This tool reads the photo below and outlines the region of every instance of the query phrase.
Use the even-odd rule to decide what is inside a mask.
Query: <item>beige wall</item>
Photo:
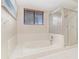
[[[48,33],[49,29],[48,31],[49,25],[47,24],[49,24],[48,20],[49,22],[49,12],[41,9],[33,8],[29,6],[29,8],[28,6],[26,7],[22,6],[18,8],[18,12],[17,21],[17,33],[18,43],[20,43],[20,44],[28,41],[41,40],[48,39],[49,38]],[[24,8],[27,8],[31,9],[44,11],[44,25],[24,25]]]
[[[36,8],[34,6],[34,8],[31,6],[20,6],[22,7],[18,7],[18,11],[17,20],[17,32],[18,44],[22,45],[24,43],[31,42],[29,41],[43,40],[50,40],[49,27],[49,12],[45,10]],[[61,12],[62,12],[62,21],[63,19],[62,24],[64,24],[60,27],[62,27],[62,31],[60,32],[63,32],[65,38],[64,41],[65,39],[65,44],[71,44],[71,45],[76,43],[77,42],[77,38],[76,40],[77,37],[75,36],[77,36],[76,29],[77,31],[77,26],[76,28],[77,24],[75,24],[76,23],[75,18],[73,21],[71,21],[71,19],[72,18],[68,19],[69,20],[68,22],[67,19],[67,18],[64,17],[65,15],[63,8]],[[44,11],[44,25],[24,25],[24,8],[26,8],[31,9]],[[73,25],[73,22],[75,22],[74,24],[74,26],[73,30],[68,30],[67,25],[68,27],[69,25],[68,26],[69,21],[70,21],[70,24],[72,22]],[[73,37],[75,39],[72,39],[72,35]],[[71,25],[70,25],[71,28],[73,26]],[[70,33],[72,34],[69,34]]]
[[[2,37],[1,42],[2,40],[1,44],[2,42],[2,59],[10,59],[8,57],[10,56],[12,51],[13,51],[16,46],[17,39],[16,41],[17,37],[16,36],[17,31],[16,33],[16,20],[5,10],[2,6],[1,9],[2,7],[1,15],[2,13],[1,19],[2,17],[1,22],[1,28],[2,26],[1,31]]]

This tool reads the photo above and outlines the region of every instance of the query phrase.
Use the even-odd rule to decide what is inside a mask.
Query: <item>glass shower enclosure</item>
[[[50,15],[49,28],[49,33],[57,34],[65,36],[64,37],[64,45],[66,46],[70,46],[76,44],[77,44],[77,39],[78,41],[77,36],[77,26],[78,22],[77,24],[78,18],[77,13],[78,15],[77,11],[70,9],[63,8],[60,8],[56,9],[53,13],[51,10]]]

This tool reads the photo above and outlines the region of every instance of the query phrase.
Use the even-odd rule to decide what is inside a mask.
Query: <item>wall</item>
[[[1,11],[2,9],[1,14],[2,14],[1,17],[1,31],[2,37],[1,35],[2,39],[1,40],[2,44],[1,42],[2,46],[2,58],[0,59],[10,59],[7,57],[9,57],[16,46],[17,40],[16,33],[17,35],[16,28],[16,19],[15,19],[6,11],[4,7],[0,7],[2,8]]]
[[[49,21],[49,12],[41,9],[35,8],[34,8],[31,6],[20,6],[19,8],[18,6],[18,10],[17,23],[17,33],[18,31],[17,36],[18,40],[18,44],[22,44],[21,45],[25,42],[26,43],[30,41],[43,40],[48,40],[49,38],[48,34],[49,36],[48,32],[49,30],[48,29],[49,25],[47,24],[49,24],[48,19]],[[31,9],[44,11],[44,25],[24,25],[24,8],[28,8]]]

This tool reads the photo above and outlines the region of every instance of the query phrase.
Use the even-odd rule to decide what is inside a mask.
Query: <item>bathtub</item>
[[[39,49],[35,49],[34,50],[32,49],[30,50],[30,49],[26,49],[26,51],[24,51],[24,50],[22,51],[23,53],[18,53],[18,54],[22,54],[17,57],[17,55],[15,54],[16,57],[14,58],[13,59],[79,59],[77,58],[78,56],[77,54],[78,54],[78,48],[77,45],[74,45],[74,46],[68,46],[63,48],[59,48],[59,49],[54,49],[50,47],[51,48],[41,49],[39,50]],[[26,52],[24,53],[24,52]],[[26,54],[26,53],[28,53]],[[24,52],[23,51],[24,51]],[[26,51],[27,51],[27,52]],[[34,52],[34,53],[33,52]],[[23,55],[24,54],[24,55]],[[11,59],[12,59],[12,58]]]
[[[10,58],[10,59],[14,59],[21,58],[25,56],[28,56],[41,53],[44,52],[50,51],[58,49],[64,48],[64,36],[63,35],[55,34],[49,34],[49,39],[47,40],[43,39],[45,40],[41,40],[31,41],[29,43],[29,41],[26,43],[25,43],[22,45],[17,46],[15,50],[13,52],[11,57]],[[50,37],[53,36],[53,38]],[[40,39],[41,39],[41,38],[40,37]]]
[[[18,46],[24,48],[22,47],[30,48],[41,48],[50,47],[50,46],[55,48],[56,47],[60,47],[60,48],[64,46],[64,35],[56,34],[43,34],[44,37],[48,37],[48,39],[42,39],[42,38],[41,36],[39,40],[34,40],[26,41],[26,42],[21,44],[21,45]],[[53,37],[53,38],[50,37],[54,36]]]

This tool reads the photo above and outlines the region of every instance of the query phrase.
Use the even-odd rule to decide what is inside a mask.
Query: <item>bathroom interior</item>
[[[1,3],[1,56],[2,58],[0,59],[78,59],[78,46],[77,48],[78,40],[78,28],[77,30],[78,26],[78,1],[76,0],[2,0]]]

